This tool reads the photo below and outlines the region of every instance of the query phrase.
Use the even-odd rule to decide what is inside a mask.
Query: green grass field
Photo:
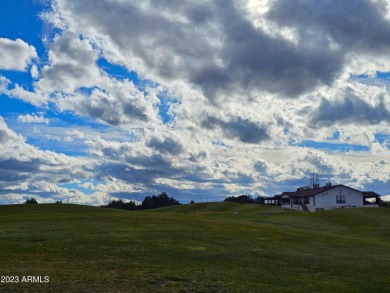
[[[0,292],[389,292],[390,284],[390,209],[383,208],[345,209],[313,213],[296,212],[275,207],[226,203],[202,203],[145,211],[127,211],[63,204],[41,205],[18,205],[0,206],[0,276],[19,276],[19,283],[0,283]],[[49,283],[20,282],[24,276],[49,276]]]

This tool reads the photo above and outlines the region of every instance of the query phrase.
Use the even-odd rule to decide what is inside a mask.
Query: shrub
[[[150,197],[151,196],[146,196],[143,202],[142,203],[142,209],[146,209],[157,208],[167,206],[176,205],[180,204],[177,200],[172,197],[169,197],[167,193],[165,192],[164,192],[157,196],[154,195]]]
[[[112,200],[108,203],[109,204],[103,207],[114,208],[128,210],[133,210],[137,209],[137,206],[134,201],[126,202],[121,201],[123,200]]]
[[[250,195],[241,195],[237,197],[233,196],[228,197],[224,199],[224,202],[244,203],[254,203],[254,201]]]
[[[37,200],[35,198],[31,197],[31,198],[26,199],[25,204],[38,204]]]
[[[169,197],[167,193],[165,192],[164,192],[157,196],[153,195],[154,196],[146,196],[141,205],[135,205],[137,204],[133,201],[128,202],[124,202],[120,199],[121,200],[111,200],[107,205],[103,205],[103,207],[130,210],[137,210],[157,208],[167,206],[174,205],[178,205],[180,204],[177,200],[172,197]]]

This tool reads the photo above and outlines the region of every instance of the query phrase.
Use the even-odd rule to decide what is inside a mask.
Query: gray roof
[[[340,187],[346,188],[360,192],[362,192],[363,196],[368,197],[380,197],[380,195],[372,191],[367,191],[363,192],[347,186],[339,184],[339,185],[324,186],[322,187],[314,188],[310,188],[298,190],[294,192],[282,192],[281,196],[285,195],[289,197],[302,197],[311,196],[322,193],[335,188]]]
[[[283,192],[282,195],[286,195],[290,197],[301,197],[312,196],[338,187],[342,187],[340,186],[347,188],[352,189],[352,188],[342,185],[334,185],[332,186],[326,186],[315,188],[313,188],[298,190],[294,192]]]
[[[363,191],[363,196],[368,197],[380,197],[380,195],[375,192],[371,191],[365,191],[364,193]]]

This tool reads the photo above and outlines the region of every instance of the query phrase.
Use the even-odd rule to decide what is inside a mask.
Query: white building
[[[354,207],[378,207],[378,203],[379,195],[374,192],[365,192],[354,189],[344,185],[332,185],[328,182],[326,186],[320,187],[317,183],[312,187],[303,187],[299,188],[294,192],[283,192],[280,197],[280,204],[283,208],[287,208],[299,210],[312,211],[328,210],[330,209]]]

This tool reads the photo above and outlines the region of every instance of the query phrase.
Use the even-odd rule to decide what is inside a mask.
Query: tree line
[[[111,200],[107,205],[103,205],[102,207],[129,210],[142,210],[158,208],[167,206],[178,205],[181,203],[174,198],[167,196],[169,195],[165,192],[160,193],[162,194],[150,196],[146,196],[142,203],[138,205],[133,201],[125,202],[121,199],[117,200]]]
[[[122,200],[111,200],[107,205],[103,205],[102,207],[113,208],[128,210],[140,210],[157,208],[167,206],[175,205],[179,205],[181,203],[172,197],[169,197],[167,193],[163,191],[160,195],[146,196],[141,205],[137,205],[134,201],[125,202]],[[232,196],[224,198],[224,202],[244,203],[251,204],[265,204],[265,197],[259,196],[255,198],[249,195],[241,195],[239,196]],[[383,201],[380,197],[378,200],[378,206],[383,207],[390,207],[390,201]],[[26,198],[25,204],[38,204],[38,201],[34,197]],[[62,201],[57,201],[56,204],[62,204]],[[191,204],[195,202],[192,200]]]
[[[249,195],[241,195],[239,196],[234,196],[226,197],[224,200],[224,202],[245,203],[248,204],[265,204],[265,197],[259,196],[258,196],[255,198]]]

